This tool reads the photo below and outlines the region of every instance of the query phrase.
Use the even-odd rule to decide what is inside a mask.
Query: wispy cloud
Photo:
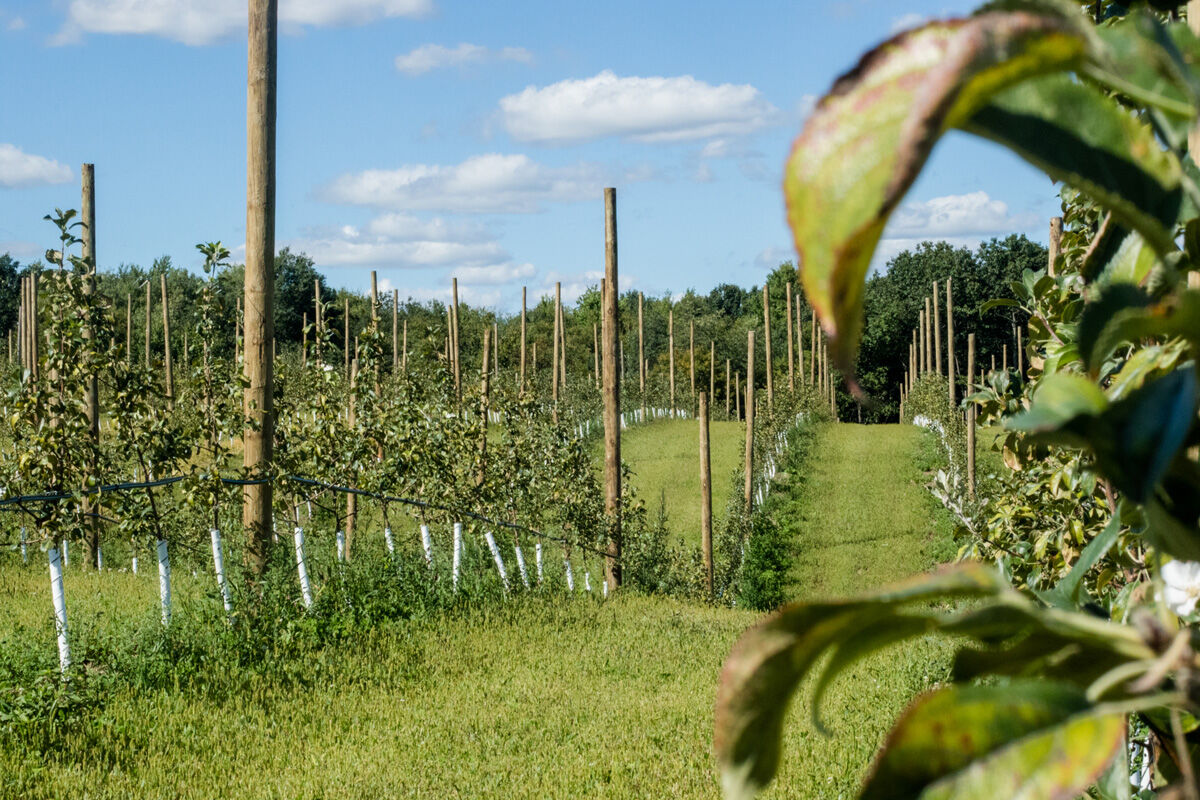
[[[753,85],[722,84],[715,86],[690,76],[673,77],[620,77],[607,70],[583,80],[566,80],[541,88],[531,86],[500,101],[500,117],[505,130],[518,141],[546,143],[568,143],[608,137],[621,137],[643,142],[665,142],[745,134],[773,123],[779,112]]]
[[[27,153],[12,144],[0,143],[0,187],[13,188],[40,185],[66,183],[72,179],[73,174],[69,167],[55,160],[41,156]]]
[[[158,36],[191,45],[209,44],[245,29],[247,18],[245,1],[240,0],[71,0],[67,8],[67,20],[52,42],[60,44],[77,41],[85,34],[126,34]],[[433,0],[285,0],[279,4],[279,22],[284,31],[297,31],[305,28],[362,24],[385,18],[426,16],[433,11]]]
[[[408,53],[397,56],[395,60],[395,68],[402,73],[412,76],[423,74],[436,69],[451,67],[502,61],[525,63],[532,63],[533,57],[529,51],[520,47],[506,47],[494,49],[479,45],[466,43],[461,43],[452,48],[436,44],[426,44],[416,48]]]
[[[408,211],[418,210],[463,213],[531,213],[543,210],[547,203],[599,199],[602,187],[619,177],[627,182],[638,179],[640,173],[632,172],[617,175],[595,164],[582,162],[567,166],[555,167],[540,164],[524,155],[483,154],[453,165],[417,164],[390,169],[375,169],[342,175],[317,191],[319,197],[330,202]]]

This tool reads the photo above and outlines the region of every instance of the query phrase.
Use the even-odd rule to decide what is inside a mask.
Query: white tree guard
[[[387,551],[390,556],[394,556],[395,551],[393,535],[390,527],[385,527],[384,530],[385,544]]]
[[[67,616],[63,584],[61,555],[58,550],[51,547],[48,551],[48,556],[53,608],[54,609],[58,651],[61,671],[65,675],[71,666],[71,660],[68,633]]]
[[[97,569],[98,571],[103,570],[103,561],[102,550],[98,544],[96,549]]]
[[[509,588],[509,584],[505,567],[501,555],[491,532],[485,531],[485,539],[492,554],[506,592]]]
[[[337,562],[345,562],[345,531],[340,529],[336,533]]]
[[[232,608],[230,591],[225,572],[222,539],[220,529],[213,527],[210,531],[214,568],[219,589],[221,593],[225,610],[228,615],[232,613]]]
[[[565,573],[567,585],[569,591],[573,592],[575,588],[574,583],[574,577],[572,568],[569,559],[565,558],[564,557]]]
[[[592,590],[590,579],[590,572],[585,570],[585,591],[591,594]]]
[[[61,550],[62,565],[64,568],[69,567],[69,551],[68,547],[69,543],[67,539],[62,539]]]
[[[306,608],[310,608],[312,604],[312,593],[304,549],[304,532],[302,527],[297,526],[294,530],[294,544],[298,574],[304,604]]]
[[[515,555],[519,570],[519,573],[524,586],[528,590],[530,587],[530,582],[528,577],[525,563],[520,545],[515,543]]]
[[[160,597],[162,624],[169,627],[171,615],[171,578],[167,544],[166,540],[158,539],[156,545],[159,579]]]
[[[433,568],[433,559],[431,538],[428,526],[425,523],[420,526],[420,535],[425,558],[429,568]]]
[[[452,571],[452,585],[453,591],[457,591],[461,563],[463,538],[462,537],[463,527],[461,522],[454,522],[453,527]]]
[[[539,541],[535,543],[535,556],[537,579],[539,585],[543,582],[543,550],[541,542]]]
[[[28,564],[28,556],[26,532],[26,528],[21,526],[19,535],[20,551],[23,563]]]

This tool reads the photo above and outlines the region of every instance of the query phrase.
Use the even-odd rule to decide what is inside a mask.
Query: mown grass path
[[[928,436],[912,426],[836,424],[819,427],[805,457],[787,464],[786,486],[772,494],[769,512],[793,547],[788,594],[794,601],[858,595],[925,571],[954,556],[949,520],[925,488]],[[817,732],[810,719],[810,692],[802,691],[794,706],[785,735],[785,759],[778,782],[767,797],[852,798],[894,720],[913,696],[946,676],[951,649],[945,641],[923,640],[887,650],[855,664],[835,682],[822,703],[822,717],[835,735],[827,738]]]

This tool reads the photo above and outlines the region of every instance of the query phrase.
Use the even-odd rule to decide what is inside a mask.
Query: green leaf
[[[1003,144],[1055,179],[1078,189],[1111,211],[1116,219],[1139,232],[1160,254],[1175,250],[1174,224],[1183,200],[1180,165],[1175,156],[1161,147],[1150,127],[1098,89],[1061,74],[1032,78],[998,93],[963,126],[964,130]]]
[[[916,699],[892,731],[860,796],[861,800],[1012,797],[1043,798],[1075,797],[1092,784],[1120,749],[1125,729],[1124,714],[1098,713],[1090,707],[1081,688],[1043,681],[1014,681],[1003,686],[949,686]]]
[[[932,24],[896,37],[866,55],[854,70],[840,78],[818,105],[796,142],[786,167],[784,185],[789,219],[800,260],[800,273],[808,299],[820,314],[836,365],[849,375],[862,328],[863,280],[887,220],[917,176],[939,136],[973,116],[996,93],[1029,77],[1072,68],[1079,63],[1089,42],[1076,24],[1063,15],[998,11],[963,20]]]
[[[1004,307],[1020,308],[1021,304],[1015,300],[1008,298],[997,298],[986,301],[979,308],[981,314],[986,312],[995,308],[1006,308]]]
[[[1113,330],[1108,327],[1115,316],[1127,310],[1139,311],[1150,305],[1151,301],[1147,294],[1137,286],[1123,283],[1104,286],[1096,300],[1086,305],[1078,325],[1078,345],[1087,369],[1094,375],[1100,365],[1123,340],[1119,335],[1103,335],[1106,331]]]
[[[1082,580],[1090,569],[1104,557],[1117,541],[1121,527],[1120,516],[1115,513],[1102,532],[1093,538],[1083,550],[1068,574],[1061,579],[1051,591],[1037,594],[1045,603],[1064,609],[1072,609],[1078,606]]]
[[[1069,373],[1054,373],[1044,377],[1035,390],[1030,408],[1007,421],[1005,428],[1037,434],[1065,432],[1068,425],[1081,417],[1097,415],[1107,407],[1107,401],[1102,390],[1091,381],[1081,376]]]

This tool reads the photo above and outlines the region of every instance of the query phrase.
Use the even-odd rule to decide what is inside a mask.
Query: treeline
[[[866,286],[866,324],[857,368],[861,382],[876,403],[861,410],[863,421],[886,421],[898,418],[897,389],[906,366],[909,336],[933,281],[954,280],[956,347],[962,360],[967,333],[976,332],[980,363],[986,367],[1008,345],[1011,354],[1013,326],[1026,324],[1012,308],[979,313],[981,305],[992,298],[1013,296],[1008,285],[1026,269],[1045,268],[1046,249],[1020,235],[982,243],[975,252],[943,242],[926,242],[893,258]],[[748,330],[756,329],[755,383],[764,387],[767,367],[764,344],[764,287],[723,283],[704,295],[689,290],[680,296],[641,297],[648,393],[668,398],[673,327],[676,402],[680,408],[690,407],[693,363],[697,390],[707,390],[711,367],[715,376],[714,408],[724,408],[726,369],[744,386]],[[164,352],[161,298],[162,275],[166,280],[172,351],[177,360],[190,358],[184,347],[197,322],[197,302],[204,279],[162,257],[147,269],[127,264],[98,274],[98,289],[108,300],[118,338],[125,341],[132,358],[145,358],[147,330],[152,361]],[[357,334],[369,325],[370,295],[329,287],[309,256],[284,249],[275,257],[275,340],[280,355],[297,354],[304,339],[304,322],[313,323],[315,282],[320,281],[327,321],[340,362],[348,317],[351,347]],[[783,262],[766,277],[776,391],[786,387],[789,379],[787,313],[789,283],[794,323],[801,331],[793,341],[793,367],[799,383],[812,369],[812,310],[803,297],[793,263]],[[520,312],[503,314],[463,304],[459,308],[459,347],[463,365],[480,364],[484,332],[494,327],[499,336],[499,369],[514,375],[521,359]],[[594,385],[596,331],[601,321],[599,288],[590,288],[572,305],[564,305],[567,387]],[[446,304],[399,297],[395,315],[400,327],[406,327],[408,358],[444,358],[448,321]],[[545,296],[528,306],[526,372],[533,385],[549,382],[555,312],[553,296]],[[220,272],[215,279],[224,321],[217,344],[220,356],[233,357],[244,270],[237,264]],[[622,351],[620,355],[626,383],[637,384],[639,293],[626,291],[620,299]],[[16,328],[20,277],[42,265],[22,265],[7,254],[0,256],[0,331]],[[839,418],[857,420],[860,409],[848,392],[838,390]],[[381,328],[390,339],[393,302],[391,294],[380,297]]]

